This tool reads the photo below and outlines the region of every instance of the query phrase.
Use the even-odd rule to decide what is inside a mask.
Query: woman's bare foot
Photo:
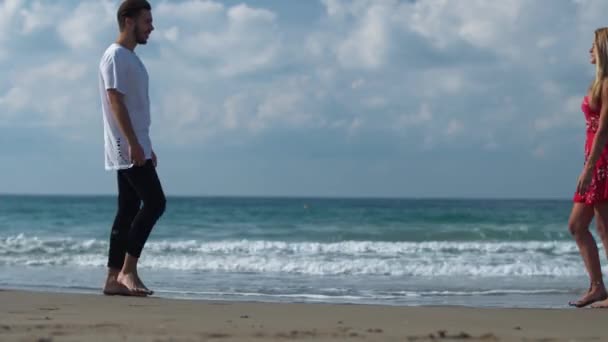
[[[113,276],[109,275],[105,283],[103,290],[103,295],[110,295],[133,296],[146,296],[146,294],[144,293],[132,291],[124,285],[117,281],[117,276]]]
[[[118,282],[125,287],[130,291],[147,295],[152,295],[153,291],[149,290],[143,283],[139,277],[137,273],[133,272],[129,273],[122,273],[122,272],[118,275],[117,280]]]
[[[593,308],[599,308],[604,309],[608,308],[608,299],[605,299],[601,301],[598,301],[594,303],[589,307]]]
[[[592,286],[585,295],[584,295],[578,300],[574,302],[569,302],[569,306],[574,306],[578,308],[584,307],[590,304],[602,301],[606,301],[608,297],[606,290],[603,285],[599,286]]]

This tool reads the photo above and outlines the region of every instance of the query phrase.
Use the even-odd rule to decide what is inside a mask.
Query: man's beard
[[[146,38],[144,33],[140,30],[138,25],[135,25],[134,29],[134,33],[137,44],[143,44],[141,45],[147,44],[147,38]]]

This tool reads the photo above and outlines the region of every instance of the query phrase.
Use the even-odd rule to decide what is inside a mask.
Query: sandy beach
[[[0,341],[272,341],[295,340],[318,341],[558,341],[608,341],[607,311],[587,309],[484,309],[460,307],[400,307],[359,305],[281,304],[238,302],[220,302],[146,298],[108,297],[100,295],[31,292],[4,290],[0,292]]]

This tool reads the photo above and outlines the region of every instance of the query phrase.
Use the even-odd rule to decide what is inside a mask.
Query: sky
[[[448,198],[571,198],[583,166],[584,118],[579,106],[595,72],[588,55],[596,28],[608,25],[608,0],[405,0],[260,0],[254,1],[152,0],[155,30],[146,44],[135,49],[149,71],[152,114],[151,138],[159,159],[158,172],[166,193],[171,196],[283,196]],[[98,63],[104,51],[117,37],[116,13],[118,0],[0,0],[0,194],[116,194],[116,174],[104,169],[102,116],[98,88]]]

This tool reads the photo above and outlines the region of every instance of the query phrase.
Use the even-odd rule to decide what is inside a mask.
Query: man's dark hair
[[[120,31],[124,30],[126,18],[136,18],[142,10],[151,10],[151,6],[147,0],[124,0],[120,6],[117,12],[117,18]]]

